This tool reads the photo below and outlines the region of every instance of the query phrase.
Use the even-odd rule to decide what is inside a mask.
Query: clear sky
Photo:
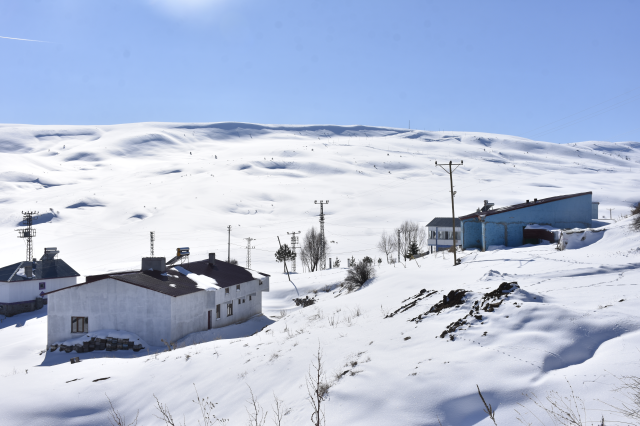
[[[559,1],[347,0],[0,0],[0,113],[0,123],[67,124],[110,124],[145,121],[236,121],[279,124],[356,124],[403,127],[433,130],[481,131],[508,134],[561,143],[589,140],[640,141],[640,0]]]

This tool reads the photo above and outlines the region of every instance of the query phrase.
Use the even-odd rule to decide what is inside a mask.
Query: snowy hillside
[[[176,247],[191,246],[194,260],[211,251],[226,259],[227,225],[231,225],[232,256],[245,263],[244,237],[255,237],[252,267],[273,275],[263,318],[225,330],[190,335],[184,342],[201,342],[172,351],[126,358],[95,352],[81,355],[82,363],[70,365],[67,354],[43,353],[46,336],[46,309],[4,319],[0,325],[0,416],[11,425],[108,425],[106,394],[130,420],[139,409],[141,424],[157,424],[154,394],[179,418],[197,425],[194,382],[199,393],[220,404],[214,411],[233,425],[247,423],[248,384],[264,407],[270,411],[274,392],[291,411],[284,418],[287,425],[310,424],[305,375],[320,344],[331,386],[325,412],[328,425],[493,425],[483,412],[475,384],[497,411],[498,425],[518,424],[515,409],[534,408],[523,393],[570,392],[566,380],[589,405],[588,419],[596,421],[615,397],[610,391],[622,374],[640,374],[637,349],[640,345],[640,234],[629,231],[629,219],[607,224],[602,239],[580,249],[558,251],[551,245],[464,253],[461,266],[453,268],[450,255],[429,256],[403,266],[381,265],[376,278],[354,293],[339,291],[345,268],[292,276],[300,294],[317,298],[316,305],[300,309],[290,300],[298,294],[272,256],[280,239],[288,243],[287,231],[303,231],[317,224],[318,207],[312,201],[326,199],[326,231],[333,258],[381,256],[374,248],[381,232],[398,226],[402,220],[425,221],[450,214],[449,177],[433,163],[465,160],[454,175],[457,215],[473,212],[486,199],[500,207],[530,199],[589,191],[600,204],[600,216],[628,214],[630,204],[640,199],[640,142],[587,142],[559,145],[500,135],[457,132],[435,132],[356,126],[268,126],[238,123],[198,124],[139,124],[108,126],[0,126],[0,232],[2,265],[24,260],[24,244],[15,234],[23,210],[38,210],[41,214],[34,243],[36,256],[47,246],[59,247],[60,257],[83,275],[137,267],[149,250],[149,231],[156,231],[156,255],[172,256]],[[427,312],[456,288],[466,291],[462,304]],[[508,293],[492,293],[504,282],[513,283]],[[475,302],[500,306],[474,311]],[[455,330],[448,326],[461,319],[466,322]]]

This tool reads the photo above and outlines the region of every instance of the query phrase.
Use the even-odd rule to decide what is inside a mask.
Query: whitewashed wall
[[[105,329],[112,329],[129,331],[137,334],[150,344],[158,346],[163,345],[161,338],[168,342],[171,338],[171,297],[163,294],[109,278],[91,283],[63,290],[49,295],[48,308],[48,345],[57,342],[80,336],[81,334],[71,332],[71,316],[89,317],[88,323],[89,331],[95,331]]]
[[[201,291],[177,297],[173,297],[110,278],[63,290],[49,295],[48,310],[48,345],[83,335],[79,333],[71,333],[71,316],[88,317],[89,331],[111,329],[128,331],[138,335],[149,344],[156,346],[163,346],[162,339],[168,342],[174,342],[190,333],[206,330],[208,326],[208,310],[212,311],[212,327],[217,328],[245,321],[262,312],[262,291],[269,291],[269,278],[254,280],[241,284],[238,291],[235,285],[229,288],[229,295],[222,289],[214,291]],[[233,303],[233,316],[227,316],[227,303]],[[216,304],[221,304],[221,319],[216,319]],[[237,302],[244,298],[244,303]]]
[[[67,278],[44,279],[39,280],[35,279],[26,281],[10,282],[0,282],[0,302],[9,303],[32,301],[39,296],[42,291],[48,292],[71,286],[77,284],[78,277],[65,277]],[[39,282],[45,282],[45,289],[40,291],[39,286]]]

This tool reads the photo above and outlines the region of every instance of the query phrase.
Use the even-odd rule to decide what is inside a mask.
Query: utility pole
[[[397,239],[398,257],[398,263],[400,263],[400,248],[401,250],[400,243],[400,229],[398,229],[397,232]]]
[[[319,221],[320,221],[321,248],[320,261],[319,270],[326,270],[326,259],[325,246],[326,244],[324,228],[324,222],[325,222],[323,210],[323,205],[329,203],[329,199],[325,201],[321,200],[318,202],[317,200],[313,202],[320,205],[320,217]]]
[[[453,163],[450,160],[448,164],[449,171],[441,164],[439,165],[437,161],[435,161],[436,166],[440,166],[444,171],[448,173],[450,177],[451,196],[452,212],[452,226],[453,250],[454,266],[457,265],[456,250],[456,235],[455,216],[454,201],[454,197],[456,193],[453,189],[453,181],[452,179],[453,173],[460,165],[464,165],[462,160],[461,163]],[[453,170],[452,166],[457,166]]]
[[[296,254],[296,244],[297,244],[299,240],[297,236],[295,235],[301,233],[301,231],[295,232],[296,231],[292,232],[287,232],[288,235],[291,235],[291,244],[293,253]],[[296,272],[296,258],[295,255],[292,261],[292,272]]]
[[[153,257],[154,257],[154,247],[155,237],[155,233],[154,231],[150,231],[150,256]]]
[[[253,249],[256,247],[251,246],[251,241],[253,241],[257,239],[250,238],[245,238],[246,241],[247,239],[247,268],[250,269],[251,265],[251,249]]]
[[[37,218],[38,212],[34,212],[30,211],[24,212],[23,210],[23,220],[22,224],[25,228],[15,229],[18,233],[18,238],[26,239],[26,262],[33,262],[33,247],[32,238],[36,236],[36,230],[32,228],[33,223],[33,219]]]
[[[228,263],[230,263],[230,237],[231,225],[228,225],[227,229],[228,231]]]
[[[612,210],[616,209],[614,208],[609,208],[610,212],[610,220],[612,220]]]

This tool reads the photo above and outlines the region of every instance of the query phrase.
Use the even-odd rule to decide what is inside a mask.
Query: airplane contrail
[[[24,41],[37,42],[48,43],[50,42],[44,41],[27,39],[17,38],[10,37],[0,36],[0,38],[5,39],[17,40]]]

